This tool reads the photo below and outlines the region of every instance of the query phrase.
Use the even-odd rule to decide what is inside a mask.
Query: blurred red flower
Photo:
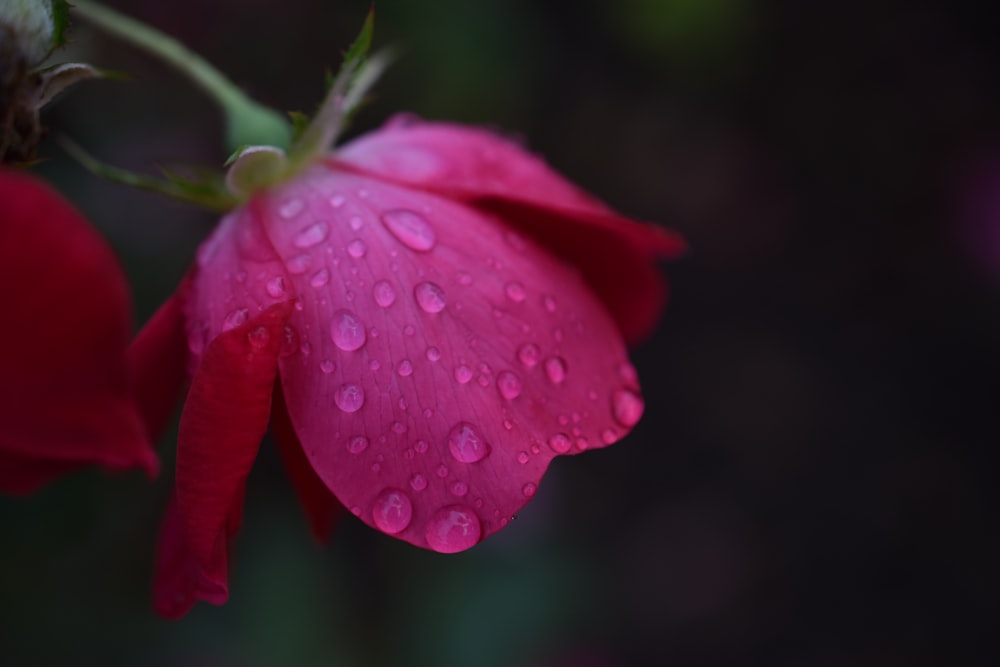
[[[180,424],[175,495],[161,537],[156,607],[167,616],[182,616],[197,599],[224,602],[229,540],[239,526],[245,482],[269,421],[318,536],[325,536],[339,502],[375,529],[439,553],[463,551],[502,527],[533,495],[552,457],[610,445],[631,430],[644,406],[624,344],[650,332],[665,301],[665,284],[653,261],[679,253],[684,243],[664,230],[623,218],[552,171],[544,162],[496,135],[478,129],[399,118],[299,172],[293,179],[256,195],[225,218],[200,249],[196,269],[134,343],[152,422],[162,422],[184,378],[176,370],[190,367],[193,377]]]
[[[0,380],[0,491],[11,494],[28,494],[57,477],[86,465],[97,464],[113,470],[140,467],[153,477],[159,464],[148,440],[141,416],[130,395],[125,354],[132,326],[126,280],[110,248],[73,207],[47,185],[24,173],[0,168],[0,281],[6,294],[0,344],[5,353]]]

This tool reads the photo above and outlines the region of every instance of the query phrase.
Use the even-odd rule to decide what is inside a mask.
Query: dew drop
[[[459,422],[450,431],[448,437],[448,446],[453,457],[458,461],[466,463],[473,463],[483,460],[490,452],[490,448],[475,427],[467,422]]]
[[[415,335],[416,331],[415,327],[411,324],[406,324],[403,330],[405,335],[411,337]]]
[[[277,276],[270,279],[266,284],[265,288],[268,295],[273,298],[281,298],[287,295],[287,291],[284,279],[282,276]]]
[[[560,357],[551,357],[544,362],[545,372],[549,380],[555,384],[559,384],[565,381],[567,370],[565,361]]]
[[[612,411],[616,420],[624,426],[628,428],[633,426],[638,422],[642,415],[644,410],[644,401],[640,396],[630,390],[625,389],[621,389],[614,392],[612,399]]]
[[[420,454],[424,454],[428,451],[429,447],[428,443],[424,440],[418,440],[414,446],[415,451]]]
[[[407,432],[408,428],[401,422],[397,421],[392,424],[392,430],[397,434],[403,434]]]
[[[293,327],[286,325],[283,329],[283,336],[280,354],[283,356],[288,356],[300,349],[298,332]],[[304,341],[301,345],[302,352],[307,355],[309,354],[309,343]]]
[[[280,204],[278,210],[279,215],[284,219],[289,220],[301,213],[305,206],[304,202],[300,199],[296,198],[291,198]]]
[[[349,220],[349,227],[354,231],[359,231],[363,226],[363,219],[359,216],[354,215]]]
[[[507,298],[516,303],[524,302],[526,296],[525,287],[520,282],[511,282],[506,284],[504,290]]]
[[[546,311],[553,314],[556,310],[556,303],[554,298],[550,295],[545,295],[543,298],[543,305]]]
[[[381,366],[381,362],[377,359],[373,359],[369,362],[369,366],[372,371],[376,371],[380,370]]]
[[[618,435],[616,431],[611,428],[607,428],[602,431],[602,439],[605,444],[612,444],[618,440]]]
[[[353,454],[359,454],[365,451],[369,445],[369,441],[367,437],[358,435],[351,438],[348,443],[347,446],[348,451]]]
[[[557,433],[549,438],[548,443],[551,449],[558,454],[565,454],[569,452],[572,447],[572,443],[568,435],[564,433]]]
[[[454,379],[461,384],[466,384],[472,379],[473,375],[472,369],[465,365],[460,365],[454,369]]]
[[[425,312],[432,313],[437,313],[444,309],[446,302],[445,294],[441,287],[431,282],[423,282],[416,285],[414,289],[414,295],[418,304]]]
[[[388,281],[380,280],[373,285],[373,296],[376,303],[383,308],[387,308],[395,302],[396,298],[396,291]]]
[[[480,521],[472,509],[462,505],[453,505],[438,509],[425,526],[425,534],[428,544],[433,550],[442,553],[454,553],[466,550],[478,543],[481,537],[482,530]]]
[[[408,360],[404,358],[397,366],[397,372],[400,376],[405,377],[412,375],[414,369],[412,363]]]
[[[331,325],[331,338],[338,348],[345,351],[355,351],[364,345],[366,341],[365,329],[362,323],[352,312],[345,310],[339,310],[333,314]]]
[[[517,458],[518,463],[522,464],[526,464],[530,459],[529,455],[526,451],[522,451],[518,453]]]
[[[421,473],[416,473],[410,477],[409,483],[411,487],[414,491],[419,491],[424,490],[427,486],[427,480]]]
[[[247,321],[249,314],[249,310],[246,308],[236,310],[232,311],[226,315],[222,324],[222,331],[228,331],[242,325]]]
[[[541,352],[537,345],[531,343],[527,343],[520,346],[517,352],[517,356],[520,362],[526,367],[531,368],[537,365],[539,361]]]
[[[517,375],[509,371],[503,371],[497,375],[497,384],[500,394],[505,398],[509,400],[513,400],[521,394],[522,388],[521,382]]]
[[[368,249],[366,244],[360,239],[355,239],[347,244],[347,251],[350,256],[356,259],[360,259],[366,255]]]
[[[386,228],[402,243],[413,250],[425,252],[430,250],[436,245],[436,235],[430,223],[419,213],[406,209],[395,209],[382,213],[381,219]]]
[[[286,264],[288,271],[293,274],[298,275],[305,273],[310,268],[312,261],[311,255],[307,254],[300,254],[289,259]]]
[[[345,202],[345,197],[339,194],[332,197],[329,202],[331,207],[336,209],[341,207]]]
[[[260,350],[267,346],[270,340],[270,335],[268,331],[265,327],[256,327],[247,334],[249,342],[254,349]]]
[[[429,419],[433,417],[434,413],[433,409],[429,408],[425,408],[422,413],[425,419]]]
[[[468,494],[469,489],[468,484],[462,481],[456,481],[451,485],[450,490],[452,494],[458,497],[463,497]]]
[[[325,374],[329,374],[333,373],[336,367],[333,361],[326,359],[320,363],[320,367],[321,371]]]
[[[441,359],[441,353],[439,349],[433,346],[428,347],[425,354],[428,361],[435,362]]]
[[[460,285],[467,286],[471,285],[473,281],[473,277],[470,273],[464,271],[457,273],[457,278]]]
[[[363,405],[365,400],[364,391],[359,385],[348,383],[340,386],[336,391],[334,395],[334,400],[337,406],[343,411],[349,413],[353,413],[359,410]]]
[[[450,472],[446,465],[441,464],[438,468],[436,472],[437,476],[443,479],[449,475]]]
[[[534,496],[537,491],[537,486],[533,483],[526,483],[522,488],[522,493],[526,498],[530,498]]]
[[[315,288],[319,288],[324,286],[330,281],[330,274],[327,268],[323,268],[312,276],[310,280],[310,285]]]
[[[293,239],[293,244],[298,248],[303,249],[310,248],[317,245],[326,239],[329,229],[327,223],[323,222],[317,222],[300,231]]]
[[[412,519],[413,510],[411,500],[403,490],[387,488],[378,495],[373,504],[373,520],[378,529],[388,534],[397,534],[408,527]]]

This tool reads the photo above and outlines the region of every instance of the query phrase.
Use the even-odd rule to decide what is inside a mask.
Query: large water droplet
[[[407,359],[403,359],[397,366],[397,372],[400,376],[405,377],[412,375],[414,369],[412,363]]]
[[[537,365],[539,361],[541,352],[537,345],[531,343],[527,343],[520,346],[517,352],[518,360],[529,369]]]
[[[226,315],[222,324],[222,331],[228,331],[241,325],[247,321],[249,314],[249,310],[246,308],[236,310],[232,311]]]
[[[358,385],[350,383],[339,386],[334,395],[334,400],[337,406],[346,413],[353,413],[359,410],[364,404],[365,398],[363,389]]]
[[[281,203],[278,208],[278,212],[281,217],[287,220],[291,219],[298,215],[305,208],[305,204],[301,199],[295,198],[291,198]]]
[[[467,422],[459,422],[449,431],[448,442],[449,450],[454,458],[458,461],[466,463],[474,463],[482,460],[491,453],[489,446],[475,427]]]
[[[416,473],[410,478],[409,483],[412,489],[416,491],[421,491],[427,487],[427,480],[421,473]]]
[[[624,426],[630,428],[636,424],[642,416],[644,409],[644,401],[640,396],[630,390],[625,389],[621,389],[614,392],[612,399],[612,411],[616,420]]]
[[[430,547],[434,550],[441,553],[454,553],[466,550],[479,542],[482,530],[480,521],[472,509],[462,505],[453,505],[442,508],[435,513],[425,526],[425,536]]]
[[[509,371],[503,371],[497,375],[497,386],[500,393],[503,397],[509,400],[513,400],[521,394],[522,388],[521,382],[517,375]]]
[[[430,223],[419,213],[406,209],[396,209],[382,213],[381,219],[386,228],[402,243],[414,251],[428,251],[436,245],[436,235]]]
[[[312,276],[310,280],[310,285],[315,288],[319,288],[324,286],[330,281],[330,274],[327,268],[323,268]]]
[[[387,308],[395,302],[396,298],[396,291],[388,281],[380,280],[373,285],[373,297],[377,304],[383,308]]]
[[[366,255],[368,249],[366,244],[360,239],[355,239],[347,244],[347,251],[350,256],[356,259],[360,259]]]
[[[358,349],[366,343],[366,334],[364,325],[352,312],[345,310],[338,310],[333,316],[331,323],[331,337],[336,346],[345,351],[353,351]]]
[[[317,222],[300,231],[293,239],[293,243],[297,248],[304,249],[317,245],[326,239],[329,228],[326,222]]]
[[[267,282],[265,287],[267,294],[273,298],[281,298],[287,295],[287,290],[283,276],[277,276],[272,278]]]
[[[545,361],[544,366],[546,374],[550,381],[555,384],[559,384],[565,381],[567,370],[565,361],[560,357],[551,357]]]
[[[564,433],[557,433],[549,438],[548,443],[552,450],[558,454],[566,454],[572,447],[572,442],[569,436]]]
[[[504,290],[507,297],[512,301],[516,303],[519,303],[524,301],[526,297],[526,291],[522,284],[518,282],[511,282],[506,284]]]
[[[406,493],[401,490],[389,488],[381,492],[374,501],[373,508],[373,521],[379,529],[388,534],[396,534],[407,528],[412,520],[412,504]]]
[[[355,436],[350,439],[347,446],[348,451],[353,454],[359,454],[366,450],[369,445],[369,441],[367,437],[358,435],[360,436]]]
[[[418,304],[425,312],[432,313],[437,313],[444,309],[446,302],[445,294],[441,287],[431,282],[423,282],[416,285],[414,289],[415,298]]]

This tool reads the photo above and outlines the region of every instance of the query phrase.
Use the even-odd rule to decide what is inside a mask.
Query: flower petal
[[[131,327],[127,285],[112,251],[76,210],[45,184],[21,173],[0,170],[0,277],[9,288],[0,333],[0,348],[6,351],[0,383],[0,491],[22,494],[74,469],[94,462],[115,470],[141,466],[153,477],[159,466],[129,392],[125,361],[125,350]]]
[[[272,306],[250,320],[219,335],[209,344],[194,376],[181,418],[178,443],[176,485],[178,508],[194,555],[205,568],[211,563],[219,548],[220,540],[237,529],[244,485],[267,427],[271,406],[272,392],[285,325],[292,311],[292,301]]]
[[[271,433],[277,443],[282,458],[302,506],[308,517],[312,533],[319,542],[326,542],[330,540],[335,523],[341,509],[341,504],[318,476],[304,452],[290,420],[279,381],[275,387],[271,426]]]
[[[317,473],[345,505],[370,525],[419,546],[445,552],[464,550],[508,523],[509,517],[531,499],[552,457],[604,446],[620,438],[638,419],[643,409],[633,368],[629,365],[621,335],[606,309],[575,270],[533,242],[512,233],[504,221],[443,198],[336,171],[319,164],[279,190],[257,200],[243,215],[260,217],[285,264],[307,262],[311,271],[291,274],[300,307],[289,320],[301,343],[297,352],[279,359],[281,379],[292,423]],[[292,200],[300,215],[285,220],[277,212]],[[318,220],[325,224],[322,239],[311,233]]]
[[[162,616],[172,619],[179,619],[188,613],[197,601],[202,600],[215,605],[222,605],[228,599],[228,542],[226,538],[219,539],[209,562],[205,563],[195,556],[191,550],[185,527],[177,508],[176,497],[172,495],[160,528],[154,577],[154,609]]]
[[[618,214],[556,173],[542,160],[509,141],[486,130],[450,124],[421,122],[406,116],[391,121],[379,131],[363,136],[339,150],[336,160],[369,175],[466,201],[503,217],[508,222],[578,268],[606,304],[629,341],[636,341],[649,334],[659,317],[666,295],[665,280],[653,264],[654,259],[675,257],[685,250],[684,240],[661,227],[636,222]]]

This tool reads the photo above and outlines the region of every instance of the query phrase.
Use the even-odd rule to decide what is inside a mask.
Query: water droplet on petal
[[[366,244],[360,239],[355,239],[347,244],[347,251],[350,256],[356,259],[360,259],[366,255],[368,249]]]
[[[437,313],[444,309],[446,302],[445,294],[441,287],[431,282],[423,282],[416,285],[414,292],[415,297],[418,304],[425,312],[432,313]]]
[[[414,446],[417,453],[423,454],[427,452],[429,448],[428,443],[424,440],[418,440]]]
[[[517,458],[518,463],[522,464],[526,464],[530,459],[529,455],[526,451],[522,451],[518,453]]]
[[[509,400],[513,400],[521,394],[522,388],[521,382],[517,375],[509,371],[503,371],[497,375],[497,384],[500,394],[505,398]]]
[[[524,301],[526,297],[525,289],[521,283],[515,282],[506,283],[504,290],[507,297],[512,301],[516,303],[519,303]]]
[[[414,369],[412,363],[408,360],[404,358],[397,366],[397,372],[400,376],[405,377],[412,375]]]
[[[369,445],[369,441],[367,437],[358,435],[360,436],[355,436],[350,439],[347,446],[348,451],[353,454],[359,454],[366,450]]]
[[[461,384],[467,384],[472,379],[473,375],[472,369],[465,365],[460,365],[454,369],[454,379]]]
[[[548,294],[543,297],[543,305],[546,310],[550,313],[554,313],[556,310],[556,303],[554,298]]]
[[[427,487],[427,481],[425,477],[420,473],[416,473],[410,478],[409,483],[412,489],[416,491],[421,491]]]
[[[265,327],[256,327],[247,334],[249,342],[254,349],[260,350],[267,346],[270,340],[270,334]]]
[[[411,522],[413,513],[411,500],[403,490],[389,488],[381,492],[374,501],[373,508],[373,520],[378,529],[388,534],[396,534],[407,528]]]
[[[479,542],[482,530],[480,521],[472,509],[461,505],[454,505],[445,507],[437,511],[427,523],[425,529],[425,536],[430,547],[434,550],[441,553],[454,553],[466,550]]]
[[[443,479],[443,478],[447,477],[450,473],[448,467],[442,464],[438,468],[436,472],[437,476]]]
[[[537,486],[533,483],[526,483],[522,488],[522,493],[526,498],[530,498],[534,496],[537,490]]]
[[[559,384],[565,381],[567,370],[565,361],[560,357],[551,357],[545,361],[544,366],[546,374],[550,381],[555,384]]]
[[[267,294],[273,298],[281,298],[287,295],[287,291],[284,279],[282,276],[277,276],[272,278],[267,282],[265,287]]]
[[[557,433],[549,438],[548,443],[552,450],[558,454],[565,454],[569,452],[572,447],[572,442],[567,434],[563,433]]]
[[[354,231],[359,231],[363,226],[363,220],[360,216],[354,215],[349,220],[349,227]]]
[[[436,235],[430,223],[419,213],[406,209],[396,209],[382,213],[381,219],[386,228],[402,243],[411,249],[417,251],[428,251],[436,245]]]
[[[381,363],[378,359],[373,359],[369,362],[369,366],[372,371],[378,371],[381,367]]]
[[[300,199],[296,198],[292,198],[283,202],[279,205],[278,212],[281,217],[287,220],[291,219],[301,213],[305,206],[304,202]]]
[[[541,353],[537,345],[530,343],[526,343],[519,347],[517,354],[519,361],[524,365],[529,368],[536,366],[539,361]]]
[[[383,308],[387,308],[395,302],[396,298],[396,291],[388,281],[380,280],[373,285],[373,297],[377,304]]]
[[[247,307],[230,312],[225,317],[222,326],[222,331],[228,331],[237,327],[243,324],[247,321],[249,314]]]
[[[339,386],[334,395],[334,400],[337,406],[346,413],[353,413],[359,410],[363,405],[365,400],[364,391],[359,385],[349,383]]]
[[[330,281],[330,274],[327,268],[323,268],[312,276],[310,280],[310,285],[315,288],[319,288],[324,286]]]
[[[434,362],[438,361],[441,357],[441,353],[439,349],[432,346],[427,348],[426,353],[426,357],[429,361]]]
[[[312,256],[308,254],[300,254],[289,259],[286,264],[288,271],[293,274],[298,275],[305,273],[310,267],[312,263]]]
[[[452,455],[458,462],[473,463],[483,460],[490,452],[489,446],[474,426],[466,422],[458,422],[451,430],[448,437],[448,445]]]
[[[456,481],[451,485],[450,490],[452,494],[458,497],[463,497],[468,494],[469,489],[468,484],[462,481]]]
[[[319,244],[326,239],[329,228],[326,222],[317,222],[300,231],[293,239],[293,244],[297,247],[303,249],[309,248]]]
[[[602,431],[602,439],[605,444],[612,444],[618,440],[618,434],[614,429],[608,428]]]
[[[330,200],[330,206],[333,208],[338,208],[342,206],[345,202],[345,197],[339,194],[333,196]]]
[[[460,285],[467,286],[471,285],[473,281],[472,275],[468,272],[462,271],[457,274],[458,281]]]
[[[336,367],[333,361],[326,359],[320,363],[320,367],[321,371],[325,374],[329,374],[333,373]]]
[[[612,411],[616,420],[624,426],[628,428],[633,426],[638,422],[642,415],[644,410],[644,402],[642,398],[630,390],[621,389],[614,392],[612,399]]]
[[[331,337],[336,346],[345,351],[355,351],[364,345],[366,341],[365,327],[361,322],[352,312],[345,310],[339,310],[333,314],[331,325]]]

